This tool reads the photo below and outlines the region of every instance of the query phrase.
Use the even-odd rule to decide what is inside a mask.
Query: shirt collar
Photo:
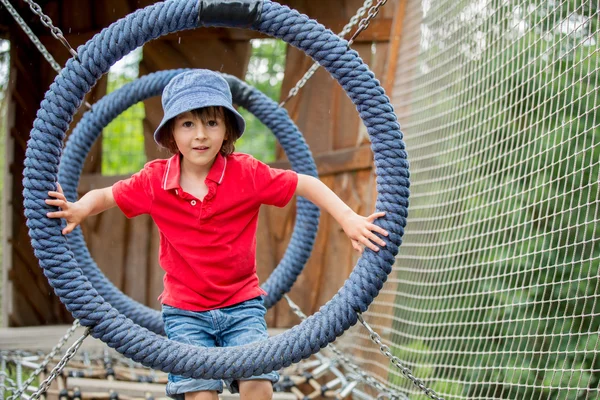
[[[166,190],[176,189],[180,187],[180,173],[181,163],[180,161],[181,157],[180,153],[177,153],[167,161],[166,169],[164,174],[162,188]],[[221,184],[224,178],[228,158],[224,157],[219,151],[207,177],[207,178],[218,184]]]

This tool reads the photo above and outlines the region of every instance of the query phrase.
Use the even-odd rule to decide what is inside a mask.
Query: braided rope
[[[46,94],[34,124],[26,153],[24,180],[25,213],[34,251],[52,287],[70,312],[85,326],[91,327],[92,334],[127,357],[146,366],[187,377],[213,379],[249,377],[282,368],[316,353],[357,322],[357,313],[366,311],[391,271],[406,224],[409,189],[408,162],[400,130],[388,98],[377,81],[355,51],[347,49],[347,42],[304,15],[268,0],[264,0],[262,15],[252,28],[267,34],[282,39],[304,51],[327,69],[343,87],[356,106],[370,136],[374,153],[378,193],[376,209],[387,214],[375,222],[389,232],[389,236],[382,238],[388,245],[376,253],[367,249],[338,293],[316,313],[288,331],[264,341],[244,346],[221,348],[200,348],[170,341],[134,323],[104,300],[81,271],[64,237],[60,233],[60,221],[48,219],[45,214],[52,209],[44,203],[48,191],[55,189],[62,142],[73,114],[90,88],[113,63],[138,46],[163,34],[196,27],[198,19],[197,1],[191,0],[169,0],[148,6],[114,23],[78,49],[80,61],[71,59]]]
[[[160,94],[172,77],[186,70],[181,69],[153,73],[142,77],[109,94],[96,103],[91,111],[86,112],[67,141],[61,161],[58,178],[68,199],[74,202],[77,198],[77,189],[85,159],[95,141],[110,122],[128,108],[138,102]],[[316,166],[307,144],[285,109],[280,108],[276,103],[261,92],[249,86],[233,76],[224,75],[232,90],[233,101],[253,114],[274,133],[287,155],[293,169],[299,173],[317,176]],[[265,306],[270,307],[289,291],[309,258],[316,235],[319,221],[319,209],[307,200],[298,197],[297,206],[297,216],[290,244],[280,263],[263,286],[268,295],[265,299]],[[132,321],[156,333],[164,334],[162,318],[159,312],[135,301],[123,293],[107,279],[92,258],[86,245],[81,228],[77,227],[68,237],[69,244],[83,273],[102,297],[121,313],[128,316]]]

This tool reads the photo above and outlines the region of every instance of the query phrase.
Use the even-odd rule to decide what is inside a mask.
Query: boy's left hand
[[[378,212],[366,217],[364,217],[353,212],[348,218],[345,218],[342,227],[344,231],[351,240],[353,248],[362,255],[364,246],[369,248],[375,252],[379,251],[379,246],[385,246],[386,244],[383,240],[375,235],[374,232],[378,233],[384,236],[388,236],[388,232],[382,228],[373,224],[376,219],[384,216],[386,212]]]

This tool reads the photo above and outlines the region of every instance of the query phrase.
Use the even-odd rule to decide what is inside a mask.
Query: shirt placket
[[[214,182],[208,182],[207,184],[208,188],[208,192],[205,197],[203,201],[201,202],[201,206],[199,216],[199,220],[206,219],[211,217],[213,213],[212,207],[213,201],[212,201],[216,190],[216,186]]]

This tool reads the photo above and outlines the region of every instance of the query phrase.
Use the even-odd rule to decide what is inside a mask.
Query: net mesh
[[[445,399],[599,399],[600,361],[600,297],[599,276],[600,254],[599,201],[600,128],[599,7],[597,1],[453,1],[407,0],[402,39],[392,99],[404,132],[411,165],[411,193],[408,227],[394,271],[366,318],[400,359]],[[379,379],[417,399],[427,398],[382,357],[360,327],[355,327],[342,342]]]

